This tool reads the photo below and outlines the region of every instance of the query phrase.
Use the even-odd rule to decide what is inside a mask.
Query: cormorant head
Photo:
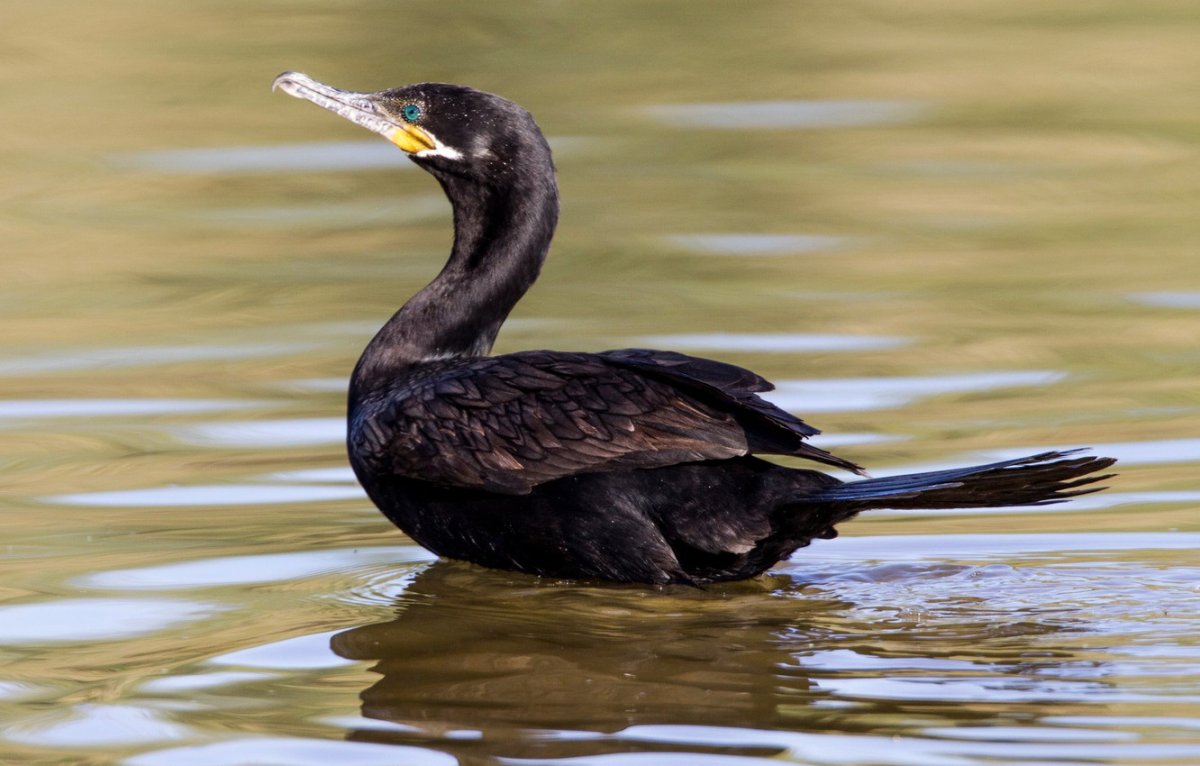
[[[285,72],[274,80],[273,86],[295,97],[308,100],[384,137],[405,152],[415,162],[436,176],[455,176],[490,185],[516,182],[521,176],[540,175],[538,171],[553,172],[549,148],[531,115],[517,104],[495,95],[459,85],[439,83],[422,83],[371,93],[349,92],[320,83],[301,73]]]

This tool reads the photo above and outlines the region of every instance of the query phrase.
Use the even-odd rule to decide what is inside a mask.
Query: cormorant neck
[[[453,206],[454,242],[450,258],[437,277],[408,301],[375,336],[362,355],[354,376],[358,380],[391,376],[421,362],[488,355],[504,319],[536,279],[548,251],[558,217],[558,193],[552,164],[547,160],[538,172],[511,172],[505,175],[501,184],[493,177],[490,183],[431,169]]]

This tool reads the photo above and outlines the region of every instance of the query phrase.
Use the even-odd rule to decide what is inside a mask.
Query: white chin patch
[[[440,157],[452,160],[462,160],[463,154],[456,149],[444,144],[432,133],[427,130],[422,129],[427,136],[433,140],[435,148],[418,151],[413,156],[424,158],[431,157]]]

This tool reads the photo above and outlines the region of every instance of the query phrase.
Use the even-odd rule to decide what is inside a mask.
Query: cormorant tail
[[[1075,457],[1081,450],[1046,452],[1026,457],[958,469],[909,474],[856,481],[827,488],[815,494],[796,499],[803,503],[828,503],[850,514],[869,509],[939,509],[1042,505],[1063,502],[1073,497],[1099,491],[1105,487],[1091,486],[1114,475],[1096,473],[1113,465],[1117,460],[1106,457]]]

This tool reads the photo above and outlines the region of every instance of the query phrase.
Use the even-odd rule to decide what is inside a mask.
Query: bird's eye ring
[[[401,110],[401,114],[404,120],[410,123],[415,123],[422,117],[422,111],[421,107],[415,104],[405,104]]]

